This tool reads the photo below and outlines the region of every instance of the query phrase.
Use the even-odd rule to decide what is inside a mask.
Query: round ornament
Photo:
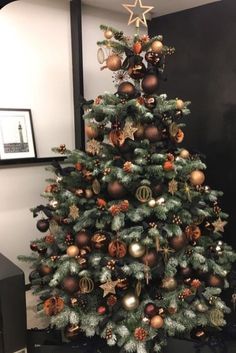
[[[224,314],[220,309],[215,308],[215,309],[210,310],[209,315],[210,322],[216,327],[220,327],[225,325]]]
[[[36,243],[32,243],[31,242],[30,247],[31,250],[36,252],[37,250],[38,252],[38,245]]]
[[[156,40],[152,43],[151,47],[152,51],[159,54],[162,53],[163,47],[163,45],[161,41]]]
[[[123,82],[119,85],[118,90],[118,94],[123,95],[127,95],[128,97],[132,97],[135,93],[136,92],[135,87],[132,83],[125,81],[127,82]]]
[[[162,193],[163,195],[163,184],[157,184],[153,186],[152,189],[153,192],[155,197],[160,196]]]
[[[156,89],[157,91],[159,81],[157,76],[153,74],[147,74],[142,81],[142,83],[141,85],[144,92],[148,94],[152,94],[156,92]]]
[[[120,56],[117,55],[117,54],[113,54],[109,56],[106,60],[106,64],[107,68],[111,70],[112,71],[116,71],[120,70],[122,64]]]
[[[208,311],[208,306],[206,304],[199,302],[201,303],[197,303],[195,306],[196,310],[201,313],[204,313]]]
[[[127,293],[122,299],[122,304],[125,310],[130,311],[132,311],[138,308],[139,304],[139,300],[137,296],[136,296],[132,293]]]
[[[192,275],[193,271],[191,267],[187,266],[188,267],[180,267],[180,270],[179,271],[182,277],[184,278],[188,278]]]
[[[135,329],[134,334],[135,339],[142,342],[145,341],[148,335],[148,333],[144,328],[140,327],[139,327]]]
[[[169,239],[169,242],[172,248],[178,251],[184,248],[186,244],[186,237],[184,233],[180,236],[174,236]]]
[[[47,219],[40,219],[42,220],[38,220],[36,225],[37,229],[41,232],[47,232],[47,231],[49,228],[49,220]]]
[[[93,191],[90,189],[85,189],[84,193],[86,198],[89,199],[93,197]]]
[[[146,304],[144,308],[144,312],[147,317],[151,317],[155,316],[157,312],[157,308],[155,304],[151,303],[147,303],[149,304]]]
[[[165,278],[164,278],[162,282],[162,286],[165,290],[170,291],[174,291],[177,287],[177,282],[175,278],[171,277],[167,277]]]
[[[169,161],[165,161],[163,165],[164,172],[165,171],[170,171],[174,170],[174,166],[173,162],[168,160]]]
[[[64,302],[62,298],[58,297],[53,297],[49,298],[45,301],[43,306],[45,314],[48,316],[51,316],[59,314],[64,308]]]
[[[176,101],[176,109],[180,110],[184,109],[185,105],[186,104],[182,101],[184,100],[178,99]]]
[[[140,201],[141,203],[145,203],[151,200],[152,198],[152,191],[150,187],[145,185],[138,187],[138,189],[136,191],[135,195],[139,202]]]
[[[62,287],[64,290],[70,294],[77,292],[79,289],[79,280],[75,277],[71,276],[66,276],[62,282]]]
[[[104,52],[102,48],[99,48],[97,52],[97,59],[99,63],[99,64],[103,64],[105,60],[105,56]]]
[[[193,171],[190,175],[190,181],[193,186],[201,185],[203,184],[205,180],[205,176],[203,172],[198,170]]]
[[[75,241],[79,248],[80,247],[84,247],[88,245],[90,241],[90,237],[89,234],[84,230],[80,230],[82,231],[78,232],[75,238]]]
[[[100,315],[104,315],[105,314],[107,310],[105,306],[99,306],[97,309],[97,313]]]
[[[120,182],[116,181],[109,183],[107,189],[110,196],[111,197],[115,199],[119,199],[125,196],[126,192],[125,188],[124,187]]]
[[[67,255],[70,257],[75,257],[79,255],[79,248],[77,246],[73,245],[72,245],[68,247],[66,253],[67,251]]]
[[[150,208],[154,208],[156,206],[156,202],[155,199],[151,199],[148,203],[148,205]]]
[[[159,329],[163,327],[164,323],[164,321],[162,317],[158,315],[156,315],[152,317],[150,322],[150,326],[155,329]]]
[[[139,41],[138,41],[134,43],[133,46],[133,52],[136,54],[140,54],[142,51],[142,43]]]
[[[83,293],[90,293],[92,292],[94,288],[94,284],[93,280],[87,277],[82,277],[79,281],[79,288],[82,294]]]
[[[152,249],[154,250],[147,251],[149,252],[145,254],[142,258],[142,262],[146,265],[150,267],[154,267],[155,266],[157,262],[157,258],[158,256],[156,250]]]
[[[125,243],[119,240],[114,240],[109,244],[108,249],[108,251],[110,256],[118,258],[122,258],[126,255],[127,251],[127,247]]]
[[[179,156],[184,159],[188,159],[190,156],[190,154],[188,150],[184,149],[183,148],[180,152]]]
[[[137,124],[139,125],[136,125],[137,130],[134,134],[135,139],[139,139],[138,140],[143,138],[144,136],[144,126],[141,124]]]
[[[96,139],[98,136],[98,129],[91,125],[87,125],[85,126],[85,130],[86,136],[90,139]]]
[[[41,276],[48,275],[53,272],[53,271],[52,267],[51,267],[47,265],[41,265],[39,268],[39,272]]]
[[[118,129],[119,130],[114,130],[110,131],[108,138],[109,138],[110,143],[114,146],[120,146],[124,144],[125,140],[125,135],[123,131]]]
[[[104,33],[104,37],[109,40],[110,39],[113,37],[113,32],[109,29],[107,29]]]
[[[223,283],[223,279],[219,276],[214,274],[211,274],[208,279],[208,285],[212,287],[222,287]]]
[[[162,137],[162,134],[160,130],[154,125],[148,125],[145,129],[144,133],[144,137],[150,141],[152,143],[154,143],[160,141]]]
[[[132,242],[129,246],[129,253],[132,257],[137,258],[138,258],[142,257],[145,253],[146,250],[144,245],[143,245],[138,242]]]

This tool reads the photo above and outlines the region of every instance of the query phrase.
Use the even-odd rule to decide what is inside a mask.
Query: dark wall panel
[[[192,113],[187,122],[185,144],[188,148],[199,151],[206,155],[207,171],[207,182],[210,186],[225,192],[221,205],[230,215],[230,222],[226,229],[225,239],[236,247],[236,0],[226,0],[154,19],[149,24],[149,35],[163,34],[165,43],[176,47],[176,54],[168,58],[167,69],[167,82],[163,82],[160,91],[172,98],[177,97],[192,101],[191,109]]]

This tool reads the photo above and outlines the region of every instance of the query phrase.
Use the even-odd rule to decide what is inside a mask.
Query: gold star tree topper
[[[129,25],[135,22],[137,28],[138,27],[140,26],[140,22],[145,26],[147,27],[146,14],[151,11],[154,7],[152,6],[145,6],[142,4],[142,0],[135,0],[135,2],[133,5],[129,4],[122,4],[122,5],[130,14],[128,25]]]

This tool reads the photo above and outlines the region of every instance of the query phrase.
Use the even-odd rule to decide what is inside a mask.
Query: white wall
[[[129,14],[122,14],[108,10],[101,9],[85,5],[82,6],[82,20],[83,42],[83,55],[84,77],[85,98],[92,99],[106,91],[114,94],[116,90],[112,81],[112,71],[107,69],[100,71],[101,66],[97,60],[97,53],[98,47],[96,43],[104,39],[103,31],[98,27],[102,24],[110,26],[122,31],[127,35],[134,35],[134,25],[127,26]],[[146,33],[147,31],[146,27],[141,26],[140,33]]]
[[[12,3],[3,8],[0,13],[0,108],[32,108],[32,113],[38,156],[43,157],[52,156],[51,147],[64,143],[71,149],[74,145],[72,74],[69,3],[65,0],[20,0]],[[28,265],[17,261],[17,254],[30,254],[29,242],[43,233],[36,231],[36,221],[28,209],[44,202],[40,195],[46,186],[45,179],[49,174],[45,172],[45,166],[26,166],[16,167],[0,167],[0,251],[20,266],[28,275]]]

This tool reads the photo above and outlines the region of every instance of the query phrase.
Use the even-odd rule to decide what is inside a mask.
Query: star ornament
[[[126,122],[124,128],[123,127],[124,139],[126,140],[128,138],[132,140],[136,139],[134,137],[134,133],[139,129],[135,127],[134,127],[132,123],[130,122]]]
[[[106,297],[109,293],[114,294],[116,294],[116,290],[115,288],[119,282],[119,280],[113,281],[110,280],[108,281],[103,284],[99,286],[102,290],[103,288],[104,294],[103,292],[103,297]]]
[[[212,224],[214,227],[214,232],[222,232],[222,233],[224,232],[224,228],[227,224],[229,222],[225,221],[222,221],[221,218],[219,218],[214,222]]]
[[[70,212],[69,210],[69,215],[73,220],[77,220],[75,219],[79,218],[79,208],[75,205],[71,205],[69,208]]]
[[[135,22],[136,23],[136,27],[139,27],[140,23],[140,22],[145,26],[147,27],[146,14],[151,11],[154,7],[152,6],[145,6],[142,4],[142,0],[135,0],[135,2],[133,5],[127,4],[122,4],[122,5],[130,14],[128,25],[129,25]]]

